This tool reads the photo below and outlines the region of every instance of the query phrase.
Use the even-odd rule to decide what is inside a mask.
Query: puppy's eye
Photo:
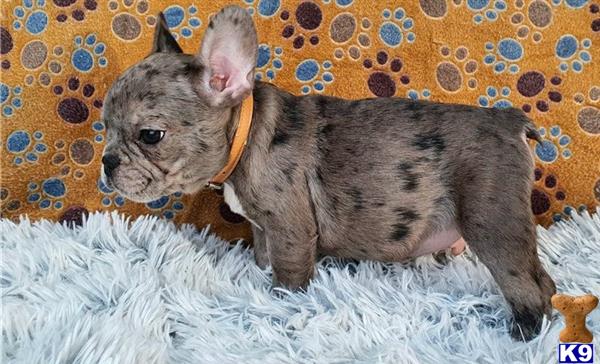
[[[161,141],[165,135],[165,131],[161,130],[144,129],[140,131],[140,139],[143,143],[148,144],[155,144]]]

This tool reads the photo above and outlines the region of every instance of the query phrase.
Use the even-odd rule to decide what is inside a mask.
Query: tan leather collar
[[[208,186],[214,189],[221,189],[223,184],[233,172],[242,156],[244,149],[247,143],[252,121],[253,109],[253,95],[251,94],[243,100],[241,107],[238,125],[234,135],[230,150],[229,158],[227,164],[209,181]]]

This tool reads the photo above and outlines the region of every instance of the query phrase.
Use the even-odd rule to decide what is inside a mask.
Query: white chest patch
[[[224,183],[223,195],[225,201],[228,205],[231,211],[237,214],[242,216],[252,223],[256,227],[261,230],[262,229],[258,224],[248,217],[246,213],[241,205],[233,187],[228,183]]]

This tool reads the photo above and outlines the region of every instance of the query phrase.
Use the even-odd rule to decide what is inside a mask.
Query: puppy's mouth
[[[127,183],[123,183],[118,179],[103,177],[105,178],[104,182],[106,186],[114,190],[124,197],[134,202],[143,203],[147,203],[155,200],[161,197],[161,194],[156,194],[151,192],[152,179],[148,177],[143,178],[132,186],[127,186]]]

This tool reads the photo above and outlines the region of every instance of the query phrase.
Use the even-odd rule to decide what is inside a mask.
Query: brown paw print
[[[54,144],[55,153],[52,155],[51,163],[59,168],[59,175],[62,177],[69,176],[73,171],[72,175],[75,180],[80,180],[84,178],[85,174],[84,170],[81,167],[89,165],[93,160],[96,153],[94,145],[86,138],[78,138],[71,142],[67,148],[67,143],[61,139],[57,140]]]
[[[126,41],[133,41],[139,38],[142,33],[142,23],[141,18],[145,17],[145,22],[147,26],[154,26],[156,23],[156,17],[153,15],[148,15],[149,6],[149,2],[145,0],[112,0],[108,2],[108,9],[112,12],[118,12],[113,18],[111,22],[111,29],[114,35],[121,40]]]
[[[560,206],[559,210],[563,209],[566,194],[562,188],[559,185],[557,177],[553,174],[546,171],[541,167],[537,167],[534,172],[535,181],[531,196],[532,208],[533,213],[537,216],[545,215],[549,211],[552,209],[553,205]],[[562,218],[562,213],[558,213],[553,216],[554,221],[558,221]]]
[[[29,42],[24,46],[21,52],[21,66],[32,74],[26,74],[24,81],[27,86],[33,86],[36,79],[38,80],[39,84],[45,87],[50,86],[53,77],[61,74],[64,68],[64,64],[69,61],[64,59],[65,52],[63,46],[56,46],[50,51],[47,44],[37,39]]]
[[[521,1],[516,4],[517,11],[511,15],[510,20],[511,24],[517,29],[516,34],[519,39],[526,39],[529,37],[532,28],[536,29],[532,34],[531,38],[535,44],[542,42],[542,33],[538,29],[543,29],[547,27],[552,23],[553,17],[553,10],[547,2],[542,0],[536,0],[531,2],[525,8],[525,4]]]
[[[66,122],[72,124],[78,124],[88,121],[90,114],[90,107],[88,106],[95,91],[95,87],[91,84],[86,83],[85,85],[81,86],[80,79],[74,76],[68,79],[66,86],[60,85],[55,85],[53,88],[53,93],[58,96],[64,96],[57,105],[57,112],[61,119]],[[93,107],[98,109],[102,107],[102,101],[99,99],[95,99],[91,102]]]
[[[97,0],[52,0],[52,3],[61,10],[56,17],[56,20],[61,23],[66,22],[70,15],[73,20],[78,21],[83,21],[85,18],[85,12],[95,11],[98,6]]]
[[[600,110],[597,106],[591,105],[600,102],[600,86],[593,86],[589,88],[588,96],[589,104],[585,105],[578,110],[576,118],[579,126],[585,133],[595,136],[600,135]],[[585,101],[585,96],[581,93],[576,93],[574,99],[577,104],[583,104]]]
[[[527,71],[520,76],[517,82],[516,88],[521,95],[527,98],[535,98],[531,103],[527,102],[522,105],[522,109],[527,113],[529,113],[533,110],[532,103],[535,103],[535,108],[540,112],[546,113],[545,112],[549,111],[551,103],[560,103],[563,98],[561,93],[557,89],[562,82],[561,76],[553,76],[550,80],[551,89],[547,93],[543,93],[548,83],[545,76],[541,73],[537,71]]]
[[[11,195],[10,191],[4,186],[0,188],[0,201],[2,216],[6,211],[11,213],[19,210],[21,206],[21,202],[17,199],[11,199]]]
[[[463,46],[458,47],[453,53],[449,46],[444,45],[439,49],[440,54],[446,59],[439,63],[436,68],[436,72],[435,76],[438,84],[444,91],[451,93],[459,91],[462,87],[464,79],[468,78],[466,86],[470,89],[475,89],[477,86],[477,80],[473,77],[478,69],[478,62],[472,59],[468,59],[469,53],[468,49]],[[458,65],[462,64],[462,71]]]
[[[369,89],[375,96],[382,97],[390,97],[396,94],[397,87],[396,82],[392,76],[399,73],[403,67],[403,63],[399,58],[395,57],[391,60],[386,51],[382,50],[377,53],[375,61],[370,58],[364,59],[363,66],[367,69],[373,70],[366,81]],[[411,81],[407,75],[400,76],[400,83],[407,84]]]
[[[320,41],[318,33],[312,33],[319,28],[323,20],[323,13],[320,7],[315,3],[306,1],[300,3],[295,10],[293,15],[295,19],[296,23],[287,23],[282,30],[282,37],[292,41],[293,47],[295,49],[301,49],[307,43],[313,46],[318,45]],[[288,10],[283,10],[280,15],[280,17],[283,21],[287,22],[290,18],[292,16]]]
[[[355,61],[361,58],[361,48],[365,49],[370,47],[372,43],[371,39],[366,31],[371,27],[371,21],[367,18],[363,18],[360,23],[360,29],[363,31],[358,31],[356,18],[350,13],[340,13],[331,21],[329,32],[331,40],[336,44],[342,46],[335,49],[333,53],[334,57],[338,60],[342,59],[347,52],[349,58]]]

